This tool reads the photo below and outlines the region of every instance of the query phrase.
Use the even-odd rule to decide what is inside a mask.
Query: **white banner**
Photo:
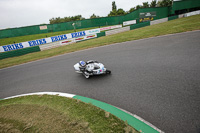
[[[136,20],[132,20],[130,21],[125,21],[123,22],[123,26],[129,25],[136,24]]]
[[[71,44],[72,43],[81,41],[90,39],[98,37],[97,36],[97,34],[92,34],[94,35],[89,35],[75,38],[71,39],[69,39],[61,41],[60,42],[61,45]]]
[[[72,33],[61,35],[51,37],[40,39],[30,41],[19,43],[13,44],[2,46],[0,46],[0,52],[4,52],[9,51],[20,49],[28,47],[35,46],[43,44],[45,44],[58,41],[65,40],[69,39],[74,38],[90,35],[93,35],[97,33],[100,33],[100,29],[92,29],[94,30],[89,30],[83,31]]]
[[[40,30],[46,30],[47,29],[47,25],[43,25],[45,26],[40,26]]]
[[[123,26],[121,25],[114,25],[116,26],[112,26],[100,28],[99,27],[100,31],[101,31],[113,29],[120,28]]]
[[[68,40],[60,41],[60,45],[66,45],[70,44],[75,43],[75,39],[66,39]]]
[[[95,35],[90,35],[82,37],[76,38],[75,39],[76,43],[77,42],[90,39],[98,37],[97,36],[97,34],[93,34]]]

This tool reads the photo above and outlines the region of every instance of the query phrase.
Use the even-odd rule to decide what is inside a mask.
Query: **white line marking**
[[[19,95],[8,97],[3,99],[8,99],[20,97],[24,96],[35,95],[46,95],[44,94],[51,95],[56,95],[65,97],[72,98],[76,95],[72,94],[58,92],[38,92],[34,93],[31,93]]]

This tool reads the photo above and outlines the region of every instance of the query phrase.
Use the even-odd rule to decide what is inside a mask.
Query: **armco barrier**
[[[97,33],[97,37],[100,37],[105,36],[105,32],[100,32],[102,33]]]
[[[105,33],[106,36],[115,34],[123,32],[128,31],[130,30],[130,26],[126,26],[128,27],[125,27],[113,30],[107,31]]]
[[[168,18],[162,18],[164,19],[154,20],[155,21],[150,21],[150,25],[158,24],[161,23],[169,21],[168,20]]]
[[[183,18],[184,16],[184,14],[180,14],[179,16],[178,14],[178,18]]]
[[[24,55],[30,53],[36,52],[40,51],[40,50],[39,46],[33,46],[35,47],[30,47],[22,49],[11,51],[0,53],[0,59],[3,59],[12,57]]]
[[[185,14],[185,17],[187,17],[195,15],[200,14],[200,10],[191,12]]]
[[[178,18],[178,15],[174,16],[168,17],[168,21],[173,20]]]
[[[146,22],[140,23],[139,24],[135,24],[130,26],[130,30],[131,30],[143,27],[148,26],[150,25],[150,21]]]

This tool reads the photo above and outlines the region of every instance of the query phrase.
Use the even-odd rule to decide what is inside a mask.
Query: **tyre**
[[[110,70],[106,70],[106,74],[111,74],[111,71]]]
[[[87,80],[90,76],[89,74],[83,73],[83,75],[84,75]]]
[[[88,79],[89,79],[90,76],[89,75],[85,75],[85,78]]]

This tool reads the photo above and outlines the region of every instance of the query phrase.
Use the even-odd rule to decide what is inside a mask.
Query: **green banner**
[[[139,14],[140,22],[143,22],[150,21],[154,20],[154,17],[156,17],[156,12],[144,12]]]

